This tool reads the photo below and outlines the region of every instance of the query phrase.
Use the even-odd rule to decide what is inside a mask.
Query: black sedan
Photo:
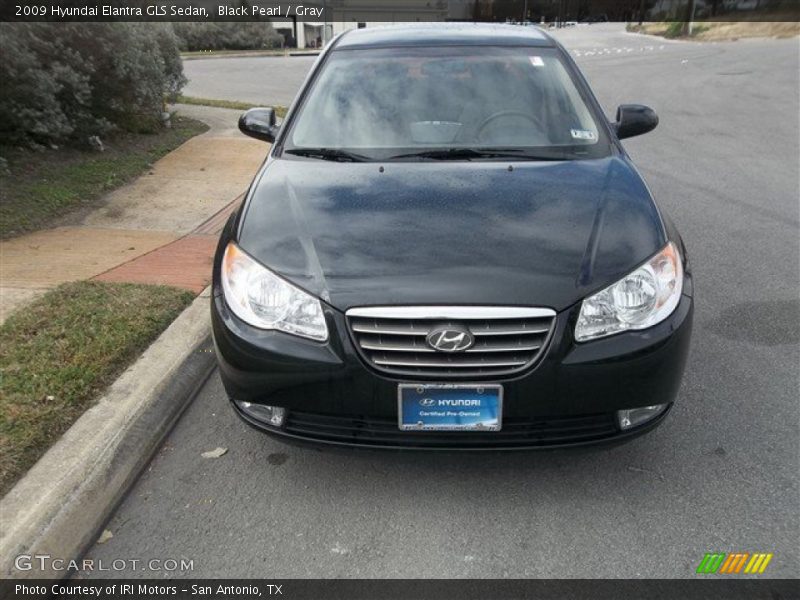
[[[656,113],[642,105],[622,105],[610,124],[568,53],[540,29],[508,26],[437,24],[354,30],[337,37],[320,56],[281,126],[271,108],[251,109],[238,123],[244,133],[273,144],[243,203],[224,228],[214,265],[212,320],[220,373],[234,410],[249,424],[285,439],[334,445],[420,449],[497,449],[557,447],[626,439],[650,429],[663,420],[677,396],[689,346],[693,308],[691,275],[681,237],[656,204],[619,140],[649,131],[657,125]]]

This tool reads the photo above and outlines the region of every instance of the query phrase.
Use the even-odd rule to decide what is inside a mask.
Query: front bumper
[[[401,432],[397,425],[397,384],[418,382],[377,373],[362,361],[348,334],[344,313],[325,307],[330,336],[327,342],[319,343],[272,331],[258,330],[244,323],[231,313],[217,288],[212,297],[212,325],[222,381],[231,399],[287,408],[288,414],[282,427],[273,427],[248,416],[234,404],[235,410],[249,424],[287,440],[308,441],[331,445],[426,449],[515,449],[570,446],[626,439],[649,430],[661,422],[676,398],[688,353],[692,323],[693,304],[691,296],[685,293],[672,316],[649,330],[629,332],[578,345],[572,338],[578,305],[558,314],[553,334],[542,359],[528,370],[512,377],[479,381],[504,385],[503,428],[500,432]],[[669,405],[662,414],[640,426],[623,432],[617,427],[615,415],[618,410],[656,404]]]

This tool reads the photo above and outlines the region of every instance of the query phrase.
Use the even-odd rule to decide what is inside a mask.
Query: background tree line
[[[174,31],[178,37],[181,50],[189,51],[218,50],[224,49],[241,50],[280,48],[283,42],[283,36],[276,32],[268,22],[179,22],[173,24]]]

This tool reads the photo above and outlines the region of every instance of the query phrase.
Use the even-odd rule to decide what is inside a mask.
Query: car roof
[[[336,49],[413,46],[528,46],[539,47],[556,45],[551,37],[538,27],[504,24],[478,23],[439,23],[415,23],[348,30],[342,35],[336,45]]]

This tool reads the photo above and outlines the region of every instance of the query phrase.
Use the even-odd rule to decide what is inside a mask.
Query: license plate
[[[500,431],[502,424],[502,406],[503,390],[501,385],[451,384],[399,384],[398,389],[398,420],[400,430],[433,431]]]

